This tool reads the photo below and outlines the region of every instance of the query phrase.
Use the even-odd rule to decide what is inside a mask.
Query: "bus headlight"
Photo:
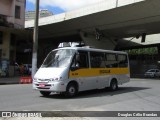
[[[57,80],[62,80],[62,77],[58,77],[53,80],[59,81]]]
[[[35,78],[34,79],[33,77],[33,81],[36,82],[39,80]]]

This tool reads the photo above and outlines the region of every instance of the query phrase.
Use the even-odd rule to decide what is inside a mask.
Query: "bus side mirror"
[[[71,71],[74,71],[79,69],[80,68],[78,62],[75,67],[71,67]]]
[[[79,63],[76,63],[76,68],[79,68],[80,67]]]

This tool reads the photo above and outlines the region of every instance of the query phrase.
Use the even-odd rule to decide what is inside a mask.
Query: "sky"
[[[66,11],[70,11],[76,9],[87,6],[87,5],[96,4],[98,2],[103,1],[105,0],[40,0],[40,9],[47,9],[52,12],[54,13],[52,14],[58,14],[62,13]],[[30,10],[35,10],[35,1],[37,0],[25,0],[27,1],[26,5],[26,9],[27,11]]]

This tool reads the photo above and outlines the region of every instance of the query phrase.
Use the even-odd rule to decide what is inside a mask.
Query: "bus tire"
[[[48,97],[49,96],[51,92],[45,91],[40,91],[40,92],[43,96]]]
[[[116,91],[118,88],[117,80],[116,79],[112,79],[110,85],[110,90],[112,91]]]
[[[68,85],[66,89],[65,96],[68,97],[73,97],[78,93],[78,89],[76,85],[76,84],[71,83],[69,84]]]

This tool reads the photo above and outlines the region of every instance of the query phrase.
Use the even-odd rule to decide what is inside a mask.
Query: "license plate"
[[[45,87],[45,84],[39,84],[39,87]]]

